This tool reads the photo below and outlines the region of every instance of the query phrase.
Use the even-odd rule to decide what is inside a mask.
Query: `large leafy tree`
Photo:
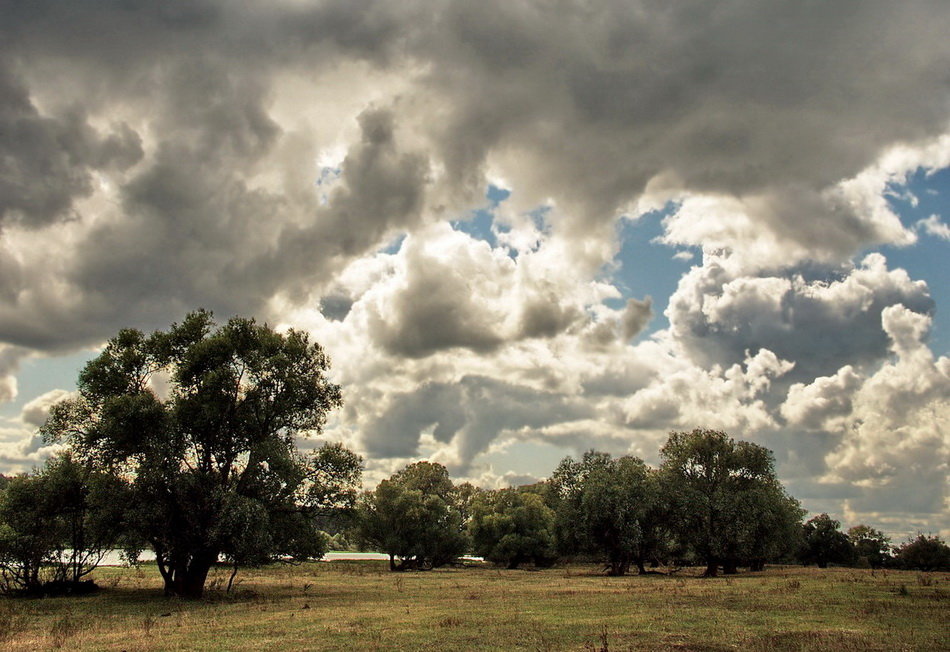
[[[820,568],[826,568],[829,563],[837,563],[846,564],[851,563],[854,557],[854,547],[846,534],[840,531],[840,522],[831,518],[828,514],[822,513],[812,518],[804,524],[802,546],[798,554],[799,560],[804,564],[814,563]]]
[[[773,456],[769,450],[751,443],[734,440],[723,432],[705,429],[696,429],[689,432],[673,432],[661,450],[662,463],[660,472],[663,493],[668,504],[670,524],[680,541],[706,564],[705,576],[715,576],[721,564],[729,573],[734,571],[740,559],[769,555],[772,547],[801,518],[796,505],[785,493],[775,476]],[[781,528],[763,528],[763,523],[771,520],[782,522]]]
[[[537,566],[548,566],[556,560],[554,530],[555,515],[539,494],[514,488],[509,488],[484,493],[474,502],[468,527],[474,553],[492,562],[506,565],[511,570],[531,560]]]
[[[133,528],[154,551],[167,594],[200,598],[210,567],[223,557],[237,565],[258,563],[280,557],[303,559],[321,557],[326,542],[319,532],[319,519],[327,510],[352,503],[360,475],[361,459],[339,446],[327,446],[305,457],[294,444],[297,436],[320,432],[329,411],[342,404],[340,388],[326,378],[329,360],[321,347],[296,330],[280,333],[251,319],[234,318],[219,327],[207,311],[196,311],[168,330],[147,334],[131,329],[121,331],[81,373],[78,382],[79,398],[56,405],[42,431],[48,440],[66,441],[84,462],[130,477],[133,494],[128,507]]]
[[[463,530],[462,513],[456,503],[457,493],[444,466],[426,461],[421,461],[407,466],[379,484],[375,490],[365,494],[359,506],[357,533],[360,544],[389,554],[391,570],[428,569],[445,565],[464,553],[467,543]]]
[[[644,563],[660,544],[663,516],[656,474],[638,458],[626,456],[614,459],[606,453],[587,451],[579,462],[567,457],[559,464],[550,481],[557,506],[557,517],[561,550],[566,552],[595,554],[603,558],[611,575],[624,575],[632,564],[636,564],[641,573],[646,573]]]

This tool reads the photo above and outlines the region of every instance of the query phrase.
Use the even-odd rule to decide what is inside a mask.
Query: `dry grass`
[[[392,574],[380,563],[362,561],[315,564],[242,572],[231,595],[213,589],[202,602],[184,602],[163,598],[155,569],[99,569],[96,580],[106,588],[97,595],[75,598],[0,601],[0,647],[5,649],[206,650],[310,649],[333,650],[411,649],[416,650],[650,650],[887,650],[950,649],[950,632],[946,623],[950,598],[950,575],[839,569],[773,568],[762,573],[706,580],[687,575],[605,578],[584,567],[556,568],[539,572],[501,570],[485,567]]]

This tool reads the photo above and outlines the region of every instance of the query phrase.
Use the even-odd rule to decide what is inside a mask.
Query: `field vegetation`
[[[64,649],[115,650],[239,650],[278,649],[361,650],[628,650],[651,649],[706,650],[937,650],[950,648],[950,628],[946,618],[950,601],[950,574],[889,570],[771,566],[762,572],[701,579],[702,568],[686,569],[672,575],[606,576],[598,566],[564,565],[540,571],[507,569],[486,564],[442,568],[428,572],[390,573],[387,562],[339,561],[273,566],[242,572],[230,593],[226,592],[228,568],[213,568],[203,600],[186,600],[164,596],[162,580],[154,568],[97,568],[93,575],[102,590],[90,596],[0,601],[0,646],[8,650]]]

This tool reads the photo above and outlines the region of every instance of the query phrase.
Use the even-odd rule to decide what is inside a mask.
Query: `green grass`
[[[104,590],[86,598],[0,599],[0,648],[9,650],[64,649],[153,650],[317,649],[328,650],[416,649],[421,650],[590,650],[667,649],[690,650],[950,650],[950,574],[785,567],[711,580],[687,575],[607,578],[588,567],[573,566],[537,571],[504,571],[485,566],[412,573],[390,573],[382,562],[337,562],[241,571],[231,594],[223,593],[227,572],[212,576],[207,598],[195,603],[163,598],[155,567],[97,569],[95,578]]]

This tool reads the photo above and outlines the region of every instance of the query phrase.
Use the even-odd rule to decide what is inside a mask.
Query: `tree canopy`
[[[662,463],[660,470],[662,490],[668,505],[668,521],[678,538],[706,563],[706,576],[715,576],[721,564],[727,572],[734,572],[739,561],[766,554],[772,544],[799,522],[802,513],[796,501],[787,495],[775,475],[773,458],[770,450],[749,442],[736,441],[720,431],[697,429],[690,432],[673,432],[661,450]],[[769,527],[762,527],[763,523],[770,523]]]
[[[562,460],[550,479],[558,507],[558,523],[562,551],[573,553],[587,553],[602,557],[611,575],[624,575],[634,562],[641,573],[645,572],[644,562],[659,544],[659,530],[662,517],[656,474],[638,458],[626,456],[615,459],[605,453],[588,450],[578,462],[569,457]]]
[[[127,523],[124,507],[128,498],[128,484],[114,475],[97,471],[79,463],[68,452],[51,457],[41,469],[28,475],[11,478],[0,494],[0,589],[6,591],[64,593],[81,591],[80,580],[94,569],[106,552],[122,543]]]
[[[407,466],[379,484],[373,492],[367,492],[360,501],[357,535],[362,544],[389,554],[391,570],[429,569],[446,564],[464,553],[467,545],[461,511],[455,503],[457,493],[444,466],[436,463],[421,461]]]
[[[902,544],[897,551],[897,558],[901,565],[906,568],[924,571],[945,570],[950,569],[950,547],[938,536],[930,536],[918,533],[918,536]]]
[[[296,448],[296,437],[319,433],[330,411],[342,405],[341,388],[328,380],[329,359],[321,347],[297,330],[280,333],[251,319],[234,318],[219,327],[208,311],[195,311],[169,329],[148,335],[133,329],[122,330],[79,374],[79,397],[55,405],[42,431],[49,441],[66,441],[82,461],[131,479],[130,527],[153,550],[168,594],[200,598],[210,566],[224,557],[236,565],[258,563],[278,558],[308,559],[322,556],[325,543],[318,529],[319,517],[330,509],[352,504],[360,477],[361,459],[340,446],[325,446],[306,456]]]
[[[840,531],[840,522],[832,518],[825,512],[812,518],[804,524],[802,546],[798,556],[803,564],[815,563],[819,568],[826,568],[829,563],[837,563],[846,564],[851,562],[854,556],[854,549],[847,535]]]
[[[554,530],[555,514],[545,503],[543,497],[535,493],[514,488],[484,492],[474,501],[469,527],[473,553],[487,560],[505,565],[511,570],[530,560],[537,566],[548,566],[556,560]]]

